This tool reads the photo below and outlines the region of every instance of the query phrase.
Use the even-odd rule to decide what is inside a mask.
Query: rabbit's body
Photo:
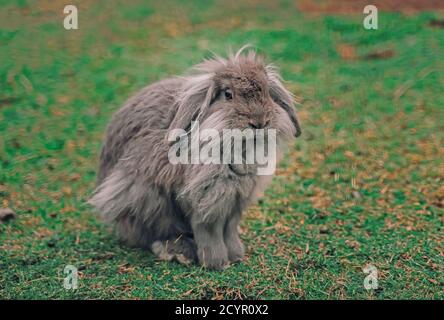
[[[291,96],[282,86],[275,71],[268,69],[251,54],[247,58],[238,54],[228,60],[210,60],[199,66],[202,73],[190,77],[167,79],[149,86],[128,101],[114,116],[108,127],[100,159],[97,190],[90,202],[97,208],[103,218],[115,226],[122,240],[131,245],[150,249],[162,259],[175,259],[184,263],[196,261],[211,268],[222,269],[230,263],[241,260],[245,252],[238,236],[238,226],[242,212],[266,186],[272,176],[261,176],[254,174],[254,165],[241,169],[225,164],[171,164],[168,157],[170,144],[165,141],[169,131],[175,128],[189,129],[192,120],[201,119],[201,128],[212,128],[220,131],[225,128],[245,128],[254,119],[265,119],[265,113],[256,110],[246,119],[241,119],[234,108],[226,108],[235,99],[220,98],[223,82],[234,77],[232,84],[239,102],[236,106],[249,101],[270,105],[268,124],[277,130],[278,151],[283,149],[293,136],[299,134],[299,126],[292,105]],[[271,93],[264,94],[260,92],[265,89]]]

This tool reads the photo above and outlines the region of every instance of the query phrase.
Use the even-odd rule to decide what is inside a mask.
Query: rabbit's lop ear
[[[268,79],[268,83],[269,87],[270,95],[274,102],[276,103],[286,111],[293,124],[295,128],[295,135],[296,137],[300,136],[302,132],[298,118],[296,114],[293,102],[294,101],[292,93],[285,88],[282,83],[282,79],[274,66],[268,65],[266,68]]]
[[[184,82],[185,83],[179,96],[176,102],[177,106],[176,113],[169,127],[169,130],[177,129],[190,130],[192,121],[199,121],[208,108],[215,96],[215,85],[211,74],[205,74],[203,75],[191,76],[186,78]]]

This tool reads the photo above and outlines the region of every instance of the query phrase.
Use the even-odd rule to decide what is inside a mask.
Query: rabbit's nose
[[[264,120],[260,121],[251,121],[249,122],[249,126],[253,129],[261,129],[265,128],[269,125],[270,121],[268,120]]]

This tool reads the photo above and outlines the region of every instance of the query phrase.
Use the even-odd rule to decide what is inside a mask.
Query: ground
[[[17,1],[5,0],[0,5],[0,207],[13,209],[18,216],[0,225],[0,298],[145,299],[222,299],[444,299],[444,293],[444,120],[444,14],[432,5],[399,12],[379,10],[379,30],[365,30],[362,25],[363,11],[332,10],[330,4],[305,6],[307,1],[142,1],[69,1],[79,8],[79,31],[63,30],[63,0]],[[213,52],[223,54],[229,46],[235,49],[250,42],[269,60],[279,66],[297,100],[303,131],[279,169],[273,183],[259,202],[246,213],[242,223],[242,235],[247,251],[245,261],[222,272],[156,261],[150,253],[120,245],[110,228],[99,222],[86,202],[94,187],[98,155],[104,130],[111,115],[133,93],[146,84],[173,74],[179,74]],[[79,289],[73,291],[63,288],[64,268],[70,264],[80,269]],[[370,264],[378,269],[378,289],[365,290],[363,268]]]

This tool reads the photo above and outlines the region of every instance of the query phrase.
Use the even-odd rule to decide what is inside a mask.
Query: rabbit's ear
[[[300,136],[302,132],[301,129],[298,117],[297,117],[293,101],[294,101],[292,93],[290,92],[283,86],[281,77],[277,72],[275,67],[270,65],[266,67],[269,82],[268,83],[269,87],[270,95],[274,102],[276,103],[286,111],[292,122],[295,128],[295,135],[296,137]]]
[[[185,85],[182,92],[177,101],[177,110],[168,130],[179,129],[187,130],[191,125],[191,121],[198,121],[208,108],[215,96],[215,85],[211,74],[206,75],[202,75],[186,78],[184,79]]]

